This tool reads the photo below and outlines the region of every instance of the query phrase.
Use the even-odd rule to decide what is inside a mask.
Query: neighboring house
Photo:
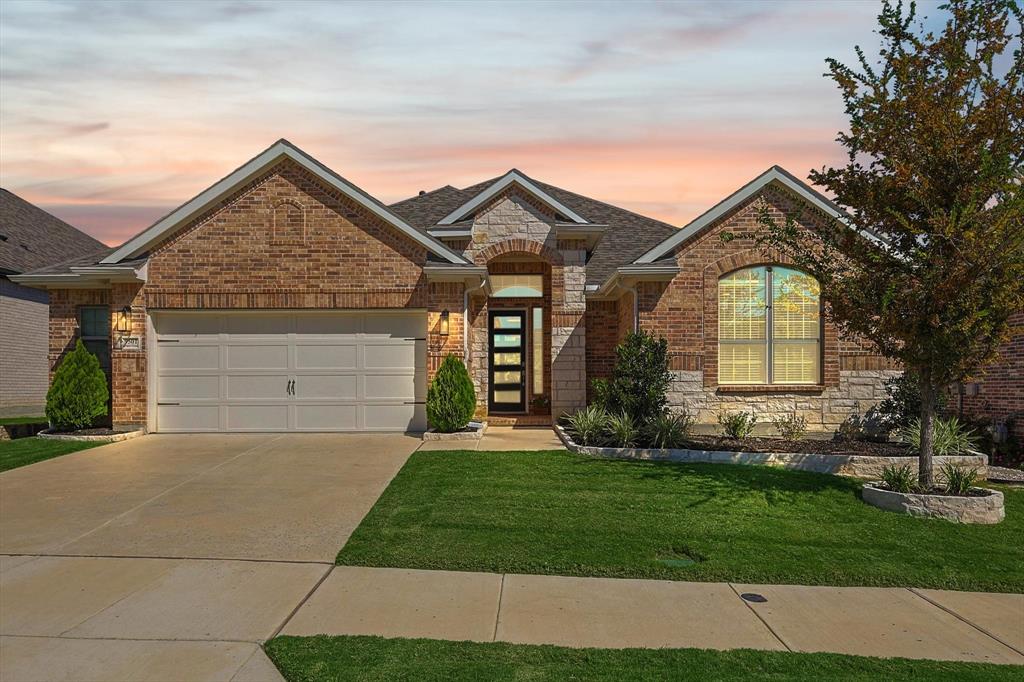
[[[518,171],[460,190],[448,185],[387,207],[283,139],[118,248],[93,259],[22,275],[17,281],[48,289],[51,297],[50,368],[81,334],[110,350],[114,424],[143,424],[155,431],[415,430],[424,428],[427,379],[449,352],[465,358],[478,390],[479,411],[496,418],[541,421],[585,405],[590,380],[610,374],[618,341],[637,327],[668,338],[674,378],[672,404],[692,411],[703,422],[714,422],[720,411],[750,409],[763,416],[800,413],[814,429],[833,429],[850,416],[864,413],[883,396],[883,381],[895,371],[889,362],[839,334],[822,316],[815,282],[780,259],[766,259],[744,231],[756,229],[761,206],[775,215],[794,214],[810,229],[842,214],[830,201],[775,166],[682,229],[534,180]]]
[[[48,300],[46,292],[13,282],[9,277],[86,254],[92,255],[106,246],[59,219],[4,189],[0,189],[0,413],[7,415],[41,414],[48,386]]]
[[[1008,434],[1012,434],[1020,446],[1024,446],[1024,309],[1010,315],[1010,335],[1008,340],[1000,346],[996,360],[979,373],[975,380],[958,386],[949,407],[951,411],[960,412],[976,419],[987,419],[1007,426]]]

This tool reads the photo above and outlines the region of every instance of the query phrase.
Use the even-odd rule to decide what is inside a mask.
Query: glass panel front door
[[[489,410],[495,412],[525,412],[526,396],[526,373],[525,369],[526,347],[526,312],[516,311],[491,311],[489,318],[489,342],[490,364],[489,389]]]

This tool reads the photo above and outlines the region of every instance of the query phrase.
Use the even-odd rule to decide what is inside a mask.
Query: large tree
[[[933,424],[939,392],[972,375],[993,359],[998,345],[1008,336],[1008,315],[1024,306],[1024,199],[1021,194],[1024,147],[1024,59],[1021,52],[1023,12],[1015,0],[955,0],[940,8],[949,15],[940,33],[927,32],[915,19],[915,6],[885,1],[878,19],[882,46],[875,64],[857,47],[858,64],[852,67],[829,58],[827,75],[840,87],[850,127],[837,138],[848,153],[845,165],[810,172],[811,181],[829,191],[849,214],[849,221],[836,221],[810,236],[792,215],[783,223],[762,212],[763,243],[788,255],[820,281],[828,313],[842,331],[863,338],[919,376],[921,388],[920,486],[933,486]]]

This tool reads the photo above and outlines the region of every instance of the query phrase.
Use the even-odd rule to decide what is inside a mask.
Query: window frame
[[[532,299],[544,297],[544,275],[536,273],[497,273],[489,275],[491,286],[490,297],[499,299],[512,298],[525,298]],[[506,285],[506,289],[519,288],[530,288],[537,293],[525,293],[518,291],[511,294],[507,294],[500,291],[494,285],[496,281],[500,281],[505,278],[513,279],[518,278],[537,278],[537,286],[516,284],[510,285]]]
[[[809,274],[794,267],[782,264],[743,267],[720,276],[717,294],[718,327],[717,352],[718,357],[716,381],[718,385],[729,387],[762,386],[766,387],[779,386],[819,386],[823,385],[824,363],[824,320],[822,300],[819,289],[818,300],[818,335],[816,339],[786,339],[779,342],[786,345],[806,345],[815,344],[817,348],[817,374],[811,382],[775,382],[774,359],[775,342],[774,335],[774,268],[784,268],[810,276]],[[722,298],[721,281],[742,272],[764,269],[765,332],[764,339],[721,339],[721,314]],[[765,382],[723,382],[722,378],[721,345],[755,345],[758,341],[763,344],[765,359]]]

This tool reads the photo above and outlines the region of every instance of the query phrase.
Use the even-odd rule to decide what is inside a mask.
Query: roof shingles
[[[52,265],[86,254],[92,254],[106,246],[97,240],[5,189],[0,189],[0,273],[17,274]]]

